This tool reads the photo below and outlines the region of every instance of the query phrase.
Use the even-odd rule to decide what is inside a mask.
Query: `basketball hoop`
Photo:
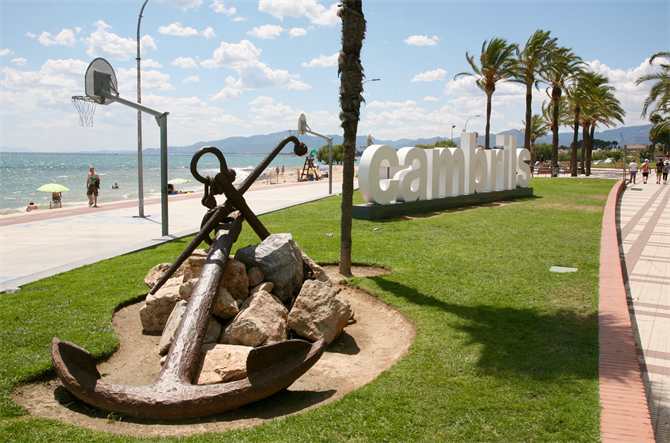
[[[90,97],[86,96],[72,96],[71,100],[78,112],[79,116],[80,126],[84,127],[84,125],[92,127],[93,125],[93,116],[95,112],[97,101]]]

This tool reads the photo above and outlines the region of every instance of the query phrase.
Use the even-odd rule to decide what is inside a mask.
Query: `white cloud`
[[[212,27],[207,27],[205,30],[200,32],[200,36],[201,35],[208,39],[217,37]]]
[[[284,30],[281,26],[275,25],[263,25],[259,27],[255,27],[251,30],[247,32],[247,34],[258,37],[264,39],[273,39],[280,35]]]
[[[13,54],[15,52],[7,48],[3,48],[5,49],[0,50],[0,56],[7,56]]]
[[[438,80],[442,80],[446,79],[447,71],[439,68],[438,69],[418,74],[410,81],[413,82],[430,82]]]
[[[407,38],[404,42],[410,45],[423,46],[432,46],[438,44],[439,39],[436,35],[431,38],[421,35],[414,35]]]
[[[224,42],[214,51],[213,58],[200,62],[203,67],[212,69],[221,66],[232,68],[237,71],[239,78],[234,85],[236,89],[279,89],[283,88],[292,89],[307,89],[311,86],[299,81],[297,75],[290,75],[288,71],[279,69],[273,70],[257,59],[262,52],[247,40],[242,40],[238,45]]]
[[[158,33],[176,36],[185,36],[198,35],[198,31],[193,28],[189,27],[183,27],[180,22],[176,22],[166,26],[160,26],[158,29]]]
[[[95,23],[97,30],[91,33],[90,37],[82,40],[89,46],[87,53],[90,57],[102,57],[125,61],[136,57],[137,48],[136,41],[131,38],[122,38],[115,34],[107,32],[106,29],[112,29],[109,25],[100,20]],[[144,54],[156,49],[156,45],[152,37],[146,35],[140,39],[141,52]]]
[[[36,38],[36,35],[35,34],[31,32],[27,32],[25,35],[31,38]]]
[[[250,106],[265,105],[271,104],[274,103],[274,99],[270,97],[264,96],[259,96],[252,100],[248,103]]]
[[[294,27],[295,28],[293,28],[289,30],[289,34],[293,37],[303,36],[307,34],[307,29]]]
[[[245,21],[249,19],[243,17],[237,16],[239,17],[236,17],[231,21],[236,22]]]
[[[211,100],[232,100],[237,99],[242,97],[242,90],[238,87],[235,86],[236,80],[232,76],[228,76],[226,80],[226,86],[218,93],[213,96]]]
[[[155,70],[142,70],[142,74],[141,78],[143,91],[148,90],[172,90],[176,89],[170,84],[170,78],[169,74],[165,74]],[[136,68],[126,69],[120,68],[116,71],[119,88],[121,94],[125,93],[127,95],[136,90],[137,71]]]
[[[313,59],[309,62],[304,62],[300,65],[307,67],[324,67],[337,66],[338,62],[339,52],[337,52],[330,56],[325,56],[321,53],[318,58]]]
[[[27,62],[27,59],[23,58],[15,58],[10,61],[18,66],[26,66]]]
[[[374,101],[366,105],[367,108],[379,108],[383,109],[392,108],[408,108],[416,105],[416,102],[412,100],[408,100],[402,103],[398,102],[389,102],[391,101],[384,102]]]
[[[233,15],[237,12],[235,7],[226,8],[224,4],[224,1],[220,0],[214,0],[213,4],[209,6],[214,9],[214,11],[218,13],[222,13],[228,15]]]
[[[160,0],[162,1],[170,4],[183,10],[187,10],[191,8],[196,8],[202,4],[202,0]]]
[[[141,60],[141,64],[143,68],[161,68],[162,66],[160,63],[154,60],[151,59]]]
[[[171,64],[182,68],[195,69],[198,67],[194,59],[193,59],[189,57],[183,58],[185,57],[180,57],[174,60],[173,60]]]
[[[38,41],[45,46],[59,45],[64,46],[73,46],[76,42],[73,31],[69,29],[62,29],[54,38],[51,33],[45,31],[38,37]]]
[[[185,84],[194,83],[200,83],[199,75],[192,75],[194,76],[190,76],[182,80],[182,83],[187,83]]]
[[[441,99],[431,96],[427,96],[423,98],[423,101],[438,101]]]
[[[281,20],[286,16],[297,18],[306,16],[312,23],[325,26],[334,26],[342,22],[337,15],[338,3],[333,3],[328,9],[314,0],[286,1],[260,0],[258,10],[268,13],[274,17]]]

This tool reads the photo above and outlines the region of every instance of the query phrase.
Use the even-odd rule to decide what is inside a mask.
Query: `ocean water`
[[[99,205],[108,202],[138,198],[138,175],[137,154],[74,154],[24,153],[0,153],[0,214],[23,212],[29,203],[33,202],[42,209],[48,209],[51,198],[51,193],[35,191],[41,186],[48,183],[58,183],[70,189],[63,193],[63,207],[87,205],[86,186],[87,176],[90,166],[94,166],[101,179],[101,185],[98,200]],[[190,171],[191,155],[168,155],[168,180],[180,178],[192,181],[174,188],[181,191],[203,191],[203,185],[195,180]],[[160,156],[152,155],[143,155],[143,177],[144,199],[160,195]],[[236,171],[236,184],[241,182],[265,157],[265,155],[239,154],[225,154],[228,167]],[[201,176],[214,175],[219,171],[218,161],[214,155],[206,154],[199,160],[198,169]],[[299,168],[304,164],[304,157],[285,155],[278,155],[269,167]],[[118,190],[110,188],[116,183],[120,186]]]

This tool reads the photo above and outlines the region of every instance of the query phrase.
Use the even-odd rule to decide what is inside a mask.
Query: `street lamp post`
[[[467,129],[467,125],[470,119],[475,118],[477,118],[481,116],[482,115],[474,115],[476,116],[472,116],[466,120],[466,123],[464,127],[463,132],[466,132]]]
[[[380,79],[378,78],[374,79],[372,79],[364,81],[360,84],[363,84],[369,82],[376,81],[380,81]]]
[[[142,148],[142,113],[138,108],[137,113],[138,141],[138,197],[139,213],[138,217],[145,217],[143,203],[143,171]],[[137,33],[137,103],[141,103],[141,80],[140,57],[140,26],[143,12],[148,0],[145,0],[140,12],[138,20]]]
[[[456,126],[457,125],[452,125],[451,128],[451,140],[453,143],[453,131]]]

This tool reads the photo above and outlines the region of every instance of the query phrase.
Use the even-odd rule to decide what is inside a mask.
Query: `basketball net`
[[[93,99],[87,96],[72,96],[71,100],[73,104],[77,110],[79,114],[79,118],[80,126],[84,127],[84,125],[92,127],[93,125],[93,116],[95,112],[97,102]]]

